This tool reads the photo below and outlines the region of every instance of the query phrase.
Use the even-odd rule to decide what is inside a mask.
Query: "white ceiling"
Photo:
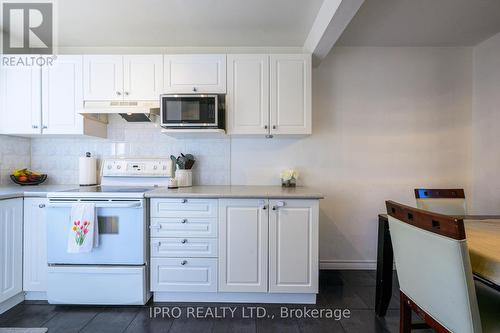
[[[500,31],[500,0],[366,0],[341,37],[336,45],[353,46],[470,46],[475,45]]]
[[[112,47],[123,46],[127,47],[194,46],[283,46],[302,47],[321,5],[324,0],[59,0],[57,4],[58,8],[58,45],[64,47]]]

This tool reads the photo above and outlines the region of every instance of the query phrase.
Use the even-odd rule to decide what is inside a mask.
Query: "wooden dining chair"
[[[438,213],[449,215],[460,215],[458,216],[466,215],[466,206],[465,193],[463,189],[414,189],[417,207],[421,209]]]
[[[388,200],[386,203],[396,267],[400,286],[400,333],[406,333],[417,328],[423,328],[421,324],[411,324],[412,311],[416,312],[428,326],[439,332],[470,333],[480,333],[499,332],[500,328],[499,312],[500,306],[500,296],[491,288],[491,293],[485,288],[477,290],[473,278],[467,246],[463,220],[407,206]]]

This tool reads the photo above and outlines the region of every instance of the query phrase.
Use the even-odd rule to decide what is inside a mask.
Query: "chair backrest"
[[[397,272],[401,291],[435,320],[452,332],[459,333],[482,332],[478,307],[466,241],[463,221],[448,216],[426,211],[396,203],[388,200],[386,204],[389,217],[389,224]]]
[[[415,195],[417,206],[418,208],[429,211],[449,215],[466,215],[466,203],[464,189],[415,189]]]

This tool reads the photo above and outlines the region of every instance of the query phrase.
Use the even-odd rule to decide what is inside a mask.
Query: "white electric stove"
[[[167,186],[168,178],[172,176],[172,162],[168,159],[104,159],[102,166],[100,186],[83,187],[73,190],[48,193],[47,228],[48,287],[47,296],[50,304],[88,304],[121,305],[144,304],[150,299],[147,238],[148,240],[148,204],[143,194],[157,186]],[[95,202],[97,218],[99,225],[99,246],[88,253],[67,253],[67,246],[70,224],[71,207],[78,202]]]

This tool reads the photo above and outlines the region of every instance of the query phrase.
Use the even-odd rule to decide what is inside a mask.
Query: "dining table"
[[[466,238],[473,276],[477,280],[496,290],[500,291],[500,215],[461,215],[452,217],[463,220],[466,234]],[[378,235],[377,258],[375,312],[380,317],[385,316],[392,296],[392,292],[394,259],[391,239],[387,214],[379,214],[378,219]]]

